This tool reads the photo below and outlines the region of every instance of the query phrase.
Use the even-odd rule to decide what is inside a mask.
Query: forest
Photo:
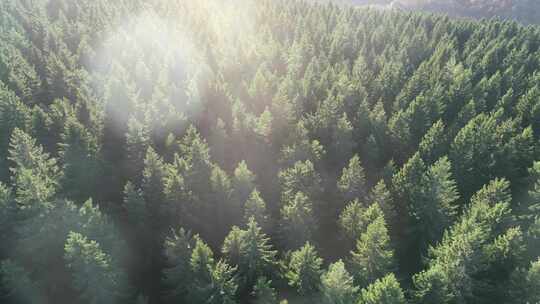
[[[540,27],[499,19],[467,20],[426,13],[375,9],[291,0],[0,0],[0,303],[11,304],[287,304],[540,304]]]
[[[394,8],[408,10],[417,10],[435,13],[442,13],[457,17],[478,18],[507,18],[516,20],[525,24],[536,24],[540,23],[540,1],[536,0],[312,0],[310,1],[331,2],[348,5],[373,6],[381,8]]]

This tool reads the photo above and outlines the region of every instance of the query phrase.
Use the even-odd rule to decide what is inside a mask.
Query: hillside
[[[473,20],[397,10],[360,9],[287,0],[1,0],[0,9],[0,304],[339,304],[511,304],[540,303],[540,27],[498,20]]]

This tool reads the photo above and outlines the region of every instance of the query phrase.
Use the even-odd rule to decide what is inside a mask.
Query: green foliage
[[[233,184],[234,196],[237,201],[239,206],[245,203],[248,198],[252,192],[255,188],[255,180],[256,178],[254,174],[249,170],[245,161],[241,161],[238,165],[234,171]]]
[[[64,257],[68,267],[73,272],[73,282],[74,286],[81,294],[81,298],[89,303],[95,304],[100,303],[113,303],[123,296],[126,291],[126,276],[119,267],[115,264],[110,256],[103,252],[98,243],[94,241],[89,240],[84,236],[80,234],[71,232],[69,235],[65,245],[65,253]]]
[[[1,303],[39,302],[213,303],[278,302],[277,293],[284,293],[291,303],[325,300],[330,303],[404,303],[403,292],[416,303],[537,303],[535,282],[540,238],[539,191],[540,85],[540,29],[498,19],[477,21],[395,10],[351,9],[338,5],[315,5],[308,1],[84,0],[0,1],[0,260],[5,260],[0,281]],[[461,1],[458,5],[474,16],[511,15],[527,21],[535,20],[535,0],[519,1]],[[309,242],[329,261],[346,261],[350,276],[341,262],[334,263],[323,276],[321,260]],[[414,3],[440,9],[439,1]],[[402,291],[392,273],[410,289]],[[348,240],[338,237],[340,230]]]
[[[214,256],[212,251],[204,241],[200,239],[197,235],[195,238],[195,245],[192,251],[190,260],[190,264],[191,270],[193,274],[193,280],[201,282],[206,282],[210,280],[210,272],[214,265]]]
[[[126,136],[126,156],[128,160],[128,169],[130,173],[129,176],[135,181],[139,182],[142,177],[140,175],[144,168],[144,160],[149,147],[150,147],[150,132],[148,127],[143,123],[139,122],[136,118],[132,117],[128,122],[128,130]]]
[[[358,303],[365,304],[403,304],[407,303],[402,290],[399,283],[393,274],[390,274],[380,279],[361,291],[361,294]]]
[[[45,303],[43,297],[40,293],[39,288],[30,278],[29,273],[22,267],[9,260],[3,260],[0,266],[0,274],[2,278],[2,286],[8,296],[3,298],[9,302],[14,303]]]
[[[338,182],[338,188],[344,197],[345,201],[350,201],[356,199],[364,199],[367,194],[365,173],[359,158],[356,154],[349,162],[348,167],[344,168],[341,177]]]
[[[261,276],[257,281],[257,282],[253,288],[252,296],[253,296],[257,304],[274,304],[278,303],[276,290],[271,287],[272,281],[267,279]]]
[[[169,287],[171,290],[167,297],[173,301],[181,301],[187,295],[191,281],[189,275],[191,272],[191,268],[190,261],[194,244],[194,240],[190,233],[185,231],[183,228],[177,231],[174,231],[166,238],[164,247],[167,260],[167,267],[164,271],[165,277],[165,285]]]
[[[76,201],[84,201],[90,198],[95,194],[98,184],[98,178],[100,174],[101,165],[98,158],[99,149],[96,138],[79,122],[73,118],[67,120],[62,134],[59,154],[63,163],[62,189],[66,196]]]
[[[244,220],[247,224],[253,216],[255,222],[259,223],[263,229],[268,227],[269,219],[266,213],[266,204],[261,197],[259,192],[255,188],[245,203]]]
[[[286,203],[294,200],[298,192],[303,192],[309,199],[313,200],[317,199],[321,192],[321,179],[319,175],[316,171],[311,161],[308,160],[303,162],[296,162],[294,166],[280,172],[279,177],[282,189],[282,202]]]
[[[346,236],[351,240],[357,240],[360,235],[364,230],[367,224],[365,222],[365,208],[357,199],[347,205],[340,215],[339,219],[339,223],[340,227]]]
[[[366,286],[377,279],[382,277],[386,274],[395,270],[396,266],[394,258],[394,253],[391,247],[384,217],[380,216],[368,222],[365,232],[361,234],[357,241],[355,250],[351,252],[351,257],[350,264],[355,278],[355,282],[361,286]],[[375,204],[371,208],[379,208]]]
[[[504,297],[500,292],[505,289],[501,287],[508,282],[510,273],[507,268],[497,268],[501,265],[515,265],[523,251],[523,242],[521,232],[518,228],[511,227],[512,221],[509,204],[511,199],[508,187],[508,182],[503,180],[494,180],[475,194],[471,200],[471,204],[459,220],[446,233],[441,243],[436,247],[431,249],[431,258],[428,269],[416,275],[414,279],[416,289],[415,296],[420,303],[431,303],[435,301],[442,303],[450,303],[454,301],[473,302],[484,301],[488,302],[495,297]],[[496,277],[495,282],[490,275]]]
[[[245,230],[234,227],[224,241],[223,252],[229,262],[238,267],[238,272],[243,282],[243,287],[250,287],[254,285],[258,277],[271,274],[275,265],[277,252],[273,250],[269,238],[262,232],[255,218],[251,217]]]
[[[353,277],[346,271],[344,262],[340,260],[330,265],[328,271],[321,276],[321,292],[324,298],[322,302],[330,304],[351,304],[356,303],[358,288],[354,286]]]
[[[44,152],[42,147],[37,145],[35,140],[19,129],[15,129],[11,138],[9,154],[9,160],[15,165],[11,169],[12,177],[12,181],[16,186],[16,200],[20,208],[29,212],[50,209],[52,206],[52,200],[58,190],[60,175],[61,175],[55,159]]]
[[[7,88],[4,83],[0,79],[0,127],[3,135],[0,141],[0,163],[1,177],[3,181],[6,181],[8,177],[8,170],[9,166],[6,162],[9,147],[10,135],[14,130],[18,128],[23,130],[27,129],[30,119],[31,112],[26,105],[18,98],[16,94]]]
[[[310,241],[316,228],[316,221],[314,217],[312,204],[308,197],[301,192],[298,192],[292,201],[288,202],[281,210],[282,220],[282,226],[285,242],[289,248],[295,249],[303,245],[306,241]]]
[[[311,295],[316,293],[319,291],[322,271],[321,268],[323,261],[318,255],[314,246],[307,242],[303,247],[291,253],[286,275],[290,286],[295,287],[300,294],[305,295]]]

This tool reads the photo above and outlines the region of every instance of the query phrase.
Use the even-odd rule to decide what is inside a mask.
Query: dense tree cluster
[[[210,304],[265,303],[383,304],[388,303],[538,303],[540,294],[540,27],[495,20],[473,21],[419,13],[365,9],[299,1],[137,0],[2,0],[0,8],[0,303],[205,303]]]
[[[410,10],[420,10],[430,12],[447,14],[453,16],[475,18],[508,18],[516,20],[526,24],[538,24],[540,21],[540,3],[535,0],[334,0],[338,3],[348,5],[367,5],[376,7],[391,8]],[[321,2],[330,2],[333,0],[315,0]]]

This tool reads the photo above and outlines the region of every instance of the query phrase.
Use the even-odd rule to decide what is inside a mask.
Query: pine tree
[[[372,188],[369,196],[369,200],[374,203],[378,204],[381,210],[383,211],[385,220],[386,220],[390,227],[396,222],[397,218],[397,213],[395,203],[389,190],[388,189],[384,180],[381,180]]]
[[[127,172],[129,172],[130,179],[134,181],[136,184],[140,184],[142,177],[142,173],[144,169],[144,163],[145,157],[151,142],[150,139],[150,131],[147,125],[138,121],[135,117],[131,117],[128,122],[126,138],[126,142]]]
[[[55,159],[44,152],[42,147],[37,145],[35,140],[19,129],[15,129],[11,138],[9,154],[9,159],[15,166],[11,168],[12,178],[12,182],[15,186],[15,191],[16,199],[19,209],[31,211],[44,210],[52,208],[52,202],[58,190],[60,176],[60,172]]]
[[[191,303],[210,303],[214,304],[223,303],[231,304],[236,303],[235,298],[238,286],[234,275],[236,268],[230,266],[226,263],[222,261],[215,262],[211,249],[197,236],[195,238],[195,246],[192,252],[190,262],[192,278],[189,278],[190,283],[188,292],[187,301]]]
[[[136,228],[138,232],[143,232],[146,225],[147,220],[146,207],[146,202],[142,190],[136,188],[132,183],[128,182],[124,189],[124,203],[127,214],[128,220],[132,228]]]
[[[213,218],[214,221],[204,226],[205,229],[200,232],[210,244],[213,247],[218,247],[223,238],[225,237],[227,232],[234,223],[238,222],[239,216],[242,213],[239,205],[232,203],[232,198],[233,190],[231,185],[231,181],[227,173],[217,166],[214,166],[210,178],[209,201],[205,203],[203,215],[203,218]]]
[[[260,223],[261,228],[264,230],[268,228],[269,224],[269,220],[268,216],[266,212],[266,204],[257,190],[258,189],[254,189],[245,203],[244,210],[244,221],[247,225],[252,217],[254,218],[255,222]]]
[[[322,271],[321,268],[323,261],[318,255],[314,246],[313,247],[308,241],[303,247],[291,253],[286,276],[289,282],[289,285],[297,289],[300,294],[309,296],[315,294],[319,291]]]
[[[423,239],[420,244],[420,248],[426,248],[428,244],[438,241],[442,236],[444,229],[452,223],[455,213],[456,207],[456,203],[459,197],[455,181],[452,179],[451,164],[447,158],[443,157],[428,169],[423,179],[424,184],[421,196],[415,200],[411,202],[410,211],[413,218],[416,222],[415,227],[416,231]]]
[[[144,247],[143,258],[143,270],[150,282],[146,284],[150,298],[156,297],[159,292],[160,286],[160,278],[164,261],[163,252],[162,248],[169,222],[169,209],[165,202],[164,191],[164,181],[166,167],[161,157],[151,148],[149,148],[145,157],[142,184],[141,188],[145,203],[145,214],[147,226],[146,225],[143,235],[147,237],[142,240],[136,240]]]
[[[526,303],[536,303],[540,302],[540,257],[538,260],[533,262],[530,267],[526,275],[526,290],[527,294],[525,299]]]
[[[40,290],[38,285],[30,279],[30,275],[24,268],[9,260],[4,260],[0,265],[1,288],[7,293],[7,297],[2,297],[9,303],[19,303],[23,304],[46,303],[45,300],[44,295],[40,294]]]
[[[302,246],[306,241],[310,241],[316,229],[316,221],[314,217],[312,204],[309,200],[308,197],[301,192],[298,192],[293,200],[287,203],[281,210],[283,235],[287,246],[293,249]]]
[[[384,218],[380,216],[368,224],[366,229],[357,240],[356,246],[355,250],[351,252],[351,256],[350,265],[357,284],[361,286],[366,286],[390,272],[396,270],[396,264],[394,258],[394,253],[391,247],[390,241]],[[378,208],[378,204],[373,206]]]
[[[242,206],[246,201],[252,192],[255,188],[255,181],[256,177],[249,169],[245,161],[241,161],[238,165],[234,171],[233,184],[234,194],[233,194],[238,206]]]
[[[279,174],[279,178],[282,190],[282,202],[286,203],[291,201],[294,199],[298,192],[303,192],[310,200],[316,200],[322,191],[321,188],[321,180],[320,175],[316,172],[312,163],[309,160],[304,162],[296,162],[293,167],[283,170]]]
[[[199,237],[195,235],[195,244],[193,248],[190,260],[191,272],[193,275],[192,279],[196,282],[193,283],[200,285],[204,284],[210,281],[210,272],[213,267],[215,263],[214,259],[214,255],[212,251],[208,245]]]
[[[64,131],[61,136],[62,140],[59,153],[63,164],[62,189],[66,196],[76,201],[80,202],[84,201],[97,194],[96,190],[101,165],[98,158],[99,149],[97,141],[82,124],[74,118],[68,118],[65,124]]]
[[[349,162],[348,167],[344,168],[341,176],[338,182],[338,188],[343,196],[346,202],[356,199],[362,200],[366,198],[367,193],[366,184],[366,179],[365,174],[358,155],[355,155]]]
[[[445,127],[443,122],[440,120],[433,124],[424,136],[421,141],[419,147],[419,152],[421,157],[425,160],[427,164],[433,163],[441,157],[442,157],[445,151],[447,151],[447,144],[446,140]]]
[[[210,160],[209,149],[205,140],[200,135],[194,127],[190,126],[187,130],[185,135],[179,144],[181,157],[177,163],[181,163],[181,172],[187,191],[190,192],[189,200],[195,205],[203,205],[207,198],[208,191],[212,169],[212,164]],[[195,212],[198,217],[203,216]]]
[[[277,294],[275,290],[272,286],[272,280],[268,280],[264,277],[260,277],[255,285],[253,289],[252,295],[254,299],[256,304],[278,304]]]
[[[126,296],[126,278],[124,273],[114,262],[110,256],[103,252],[98,243],[94,241],[89,240],[81,234],[71,232],[69,235],[65,245],[65,253],[64,257],[69,268],[73,273],[73,282],[74,286],[81,294],[81,298],[89,303],[112,303]]]
[[[8,180],[9,172],[9,166],[6,160],[8,153],[10,136],[14,130],[18,128],[23,130],[27,129],[30,122],[30,118],[31,114],[30,111],[15,94],[6,87],[4,83],[0,80],[0,128],[2,131],[2,139],[0,139],[0,180],[4,182]]]
[[[305,126],[305,120],[300,120],[297,124],[292,136],[292,144],[286,146],[282,149],[281,154],[280,163],[285,167],[293,166],[296,162],[309,160],[316,165],[325,155],[325,150],[318,140],[311,140],[309,137],[309,133]]]
[[[510,208],[511,197],[509,193],[509,183],[504,180],[494,180],[479,191],[474,195],[469,206],[460,219],[446,232],[442,241],[438,246],[430,250],[431,258],[428,269],[414,276],[415,291],[414,295],[418,303],[450,303],[456,301],[471,303],[489,303],[497,298],[504,299],[502,292],[510,277],[509,266],[516,265],[517,259],[523,252],[523,241],[519,228],[512,227]],[[493,281],[488,274],[496,275],[497,280]],[[497,268],[506,264],[505,269]]]
[[[194,240],[190,233],[181,228],[177,231],[172,231],[171,235],[166,238],[164,247],[167,260],[167,266],[164,272],[164,284],[171,290],[165,297],[172,302],[178,302],[183,300],[188,293],[191,280],[189,280],[191,271],[190,265],[190,261],[194,244]]]
[[[0,183],[0,241],[3,245],[0,249],[0,259],[8,258],[6,257],[13,246],[16,239],[15,234],[16,217],[17,207],[11,189],[4,184]]]
[[[254,218],[251,218],[247,225],[246,230],[241,230],[235,226],[224,241],[223,252],[229,262],[234,265],[238,266],[238,272],[242,280],[242,288],[250,288],[255,284],[258,277],[271,274],[275,266],[277,252],[273,250],[269,239],[261,230]]]
[[[323,296],[323,302],[329,304],[351,304],[356,303],[358,288],[354,286],[353,277],[346,271],[344,262],[340,260],[330,265],[328,271],[321,276],[321,292]]]
[[[357,240],[361,234],[364,230],[367,224],[365,221],[366,220],[364,216],[365,212],[365,208],[357,199],[347,205],[340,215],[339,220],[339,224],[341,229],[349,240]]]
[[[401,288],[399,283],[393,274],[389,274],[383,278],[376,281],[361,291],[360,299],[359,299],[358,303],[363,304],[403,304],[407,303],[403,292]]]
[[[472,194],[493,177],[493,166],[496,164],[495,153],[497,149],[496,134],[497,122],[495,117],[481,114],[472,119],[464,128],[460,130],[451,146],[449,157],[454,166],[453,171],[459,186],[460,191],[465,199],[469,198]]]
[[[234,274],[237,268],[229,266],[227,263],[219,260],[211,270],[211,277],[210,285],[204,288],[205,298],[204,303],[215,304],[233,304],[237,303],[236,296],[238,285]]]

